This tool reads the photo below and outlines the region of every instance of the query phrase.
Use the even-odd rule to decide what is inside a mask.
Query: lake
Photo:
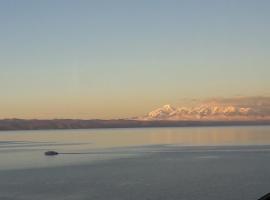
[[[270,126],[237,126],[233,127],[205,127],[114,129],[68,130],[13,131],[0,131],[0,199],[147,199],[234,199],[254,199],[270,191],[270,135]],[[56,156],[45,156],[44,151],[53,150],[61,153]]]
[[[251,145],[266,145],[270,144],[270,126],[250,126],[246,127],[237,126],[233,127],[205,127],[169,128],[152,128],[118,129],[100,129],[78,130],[49,130],[27,131],[0,131],[0,158],[2,162],[0,164],[0,169],[26,168],[55,166],[56,165],[77,164],[96,161],[105,159],[138,155],[139,154],[150,151],[162,151],[162,147],[169,146],[178,146],[182,147],[189,146],[228,146]],[[54,150],[63,153],[80,153],[82,154],[67,155],[56,158],[47,157],[43,155],[46,150]]]

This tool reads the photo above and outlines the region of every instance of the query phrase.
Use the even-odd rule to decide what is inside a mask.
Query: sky
[[[0,9],[0,118],[79,118],[86,119],[99,118],[103,119],[122,118],[142,115],[149,111],[168,103],[178,105],[186,99],[200,99],[218,97],[230,98],[237,96],[270,96],[270,24],[270,0],[206,0],[202,1],[196,0],[88,0],[47,0],[43,1],[29,0],[0,0]]]

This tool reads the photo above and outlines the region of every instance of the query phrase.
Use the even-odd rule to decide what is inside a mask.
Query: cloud
[[[257,96],[253,97],[244,97],[224,98],[219,98],[209,99],[201,103],[212,105],[210,104],[214,105],[226,107],[227,106],[232,106],[236,108],[243,108],[250,109],[250,110],[249,114],[252,115],[265,116],[269,115],[270,117],[270,97],[260,96]]]
[[[182,105],[177,107],[166,105],[151,112],[143,118],[147,120],[199,120],[197,119],[204,120],[259,120],[270,119],[270,97],[262,96],[255,96],[253,97],[244,97],[222,98],[214,98],[203,100],[197,103],[193,106],[189,107]]]
[[[270,106],[270,97],[260,96],[249,97],[245,97],[239,96],[241,97],[227,98],[215,98],[207,99],[204,101],[201,102],[204,103],[209,103],[209,102],[221,104],[225,105],[242,106]]]

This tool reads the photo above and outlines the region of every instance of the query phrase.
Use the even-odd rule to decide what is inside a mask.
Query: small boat
[[[58,152],[54,151],[48,151],[44,153],[46,156],[54,156],[60,154]]]

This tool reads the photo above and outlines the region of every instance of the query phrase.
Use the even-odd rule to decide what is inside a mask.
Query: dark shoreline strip
[[[149,121],[127,120],[122,119],[116,120],[90,120],[68,119],[41,120],[33,119],[34,120],[15,119],[2,119],[0,122],[0,131],[15,130],[57,130],[57,129],[61,130],[70,129],[90,129],[123,128],[137,128],[172,127],[204,127],[227,126],[247,126],[266,125],[270,125],[270,120],[250,121],[162,121],[164,120],[156,121]]]

